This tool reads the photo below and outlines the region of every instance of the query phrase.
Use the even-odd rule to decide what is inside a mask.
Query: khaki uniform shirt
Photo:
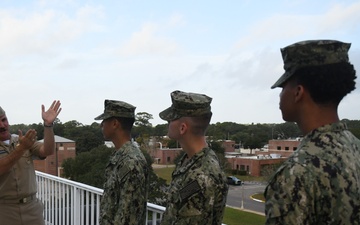
[[[112,155],[106,168],[105,175],[107,179],[104,185],[104,193],[102,197],[100,209],[100,225],[120,225],[124,224],[131,225],[145,225],[147,208],[148,178],[148,166],[145,158],[140,149],[131,142],[130,141],[126,143]]]
[[[172,180],[169,188],[167,204],[165,213],[164,213],[161,225],[168,225],[172,224],[181,225],[186,225],[190,224],[199,225],[218,225],[222,223],[228,188],[225,176],[219,164],[218,159],[214,151],[208,148],[204,148],[204,149],[185,162],[186,154],[177,165],[172,175]]]
[[[0,176],[0,225],[5,225],[9,224],[16,225],[29,224],[44,225],[43,212],[43,204],[37,199],[32,199],[25,203],[20,203],[20,199],[26,198],[36,194],[37,190],[36,176],[33,163],[33,159],[39,159],[39,150],[42,145],[41,143],[36,143],[29,149],[23,155],[8,172]],[[0,159],[9,155],[15,148],[18,143],[18,136],[13,134],[8,145],[3,142],[0,142]]]
[[[277,171],[266,188],[265,193],[266,201],[265,206],[266,224],[313,224],[320,225],[331,224],[335,225],[346,224],[360,224],[360,142],[352,133],[348,131],[345,124],[340,122],[321,127],[314,130],[305,136],[298,148]]]
[[[40,148],[43,144],[36,142],[30,149],[26,151],[23,155],[9,171],[4,174],[0,176],[0,199],[15,200],[23,198],[37,193],[37,189],[36,177],[34,168],[33,159],[39,159],[38,153]],[[0,158],[5,157],[13,151],[18,143],[18,135],[12,135],[10,141],[9,145],[2,142],[0,142]]]

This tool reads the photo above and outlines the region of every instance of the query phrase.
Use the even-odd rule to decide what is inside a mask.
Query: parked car
[[[227,179],[227,183],[233,185],[242,185],[242,181],[236,177],[234,176],[228,176]]]

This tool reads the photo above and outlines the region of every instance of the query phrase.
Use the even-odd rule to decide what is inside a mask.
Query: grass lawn
[[[226,207],[224,215],[223,223],[227,225],[253,225],[264,224],[265,222],[265,216],[260,215],[240,210],[228,207]]]
[[[169,184],[170,184],[172,178],[171,177],[172,173],[175,168],[176,167],[165,167],[163,168],[154,168],[154,172],[160,177],[166,180],[168,185]]]
[[[265,198],[263,193],[258,193],[260,194],[254,194],[252,197],[259,200],[265,201]]]

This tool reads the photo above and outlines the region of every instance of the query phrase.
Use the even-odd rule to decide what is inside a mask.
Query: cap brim
[[[93,119],[96,120],[102,120],[110,118],[111,116],[107,114],[104,113],[100,115]]]
[[[177,116],[176,114],[173,110],[172,107],[170,107],[168,108],[163,111],[159,113],[160,118],[166,121],[171,121],[179,118],[178,114]]]
[[[272,89],[279,87],[282,87],[285,82],[293,75],[293,73],[287,72],[286,72],[271,86],[271,90]]]

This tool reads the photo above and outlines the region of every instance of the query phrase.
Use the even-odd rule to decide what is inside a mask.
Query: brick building
[[[288,157],[296,150],[298,145],[299,145],[301,139],[299,138],[295,139],[293,139],[279,140],[280,139],[269,140],[268,149],[268,154],[274,154],[272,153],[279,154],[283,157]]]
[[[272,158],[265,156],[261,156],[257,155],[259,156],[239,157],[234,156],[232,157],[228,157],[227,159],[229,163],[232,170],[248,171],[247,172],[248,174],[252,176],[265,176],[270,175],[266,173],[275,165],[281,164],[282,162],[286,160],[286,158],[280,157],[276,158],[277,156],[273,158]]]
[[[168,164],[174,164],[174,159],[182,152],[182,148],[158,148],[154,150],[150,153],[150,154],[154,160],[154,163],[159,164],[167,165]]]
[[[75,158],[76,154],[76,145],[75,141],[71,140],[55,135],[55,150],[54,154],[49,156],[44,160],[34,160],[34,164],[35,170],[36,170],[53,175],[57,176],[61,176],[62,172],[62,168],[61,166],[64,160],[68,158]],[[43,143],[43,140],[38,141]]]
[[[268,171],[272,171],[272,168],[276,167],[287,159],[297,148],[300,142],[300,138],[297,139],[277,140],[269,140],[268,147],[267,151],[261,150],[254,150],[255,156],[246,156],[247,154],[227,152],[226,157],[229,163],[232,170],[247,171],[247,173],[253,176],[269,176]]]
[[[234,152],[235,150],[235,141],[230,140],[226,140],[222,142],[221,146],[223,147],[225,152]]]

